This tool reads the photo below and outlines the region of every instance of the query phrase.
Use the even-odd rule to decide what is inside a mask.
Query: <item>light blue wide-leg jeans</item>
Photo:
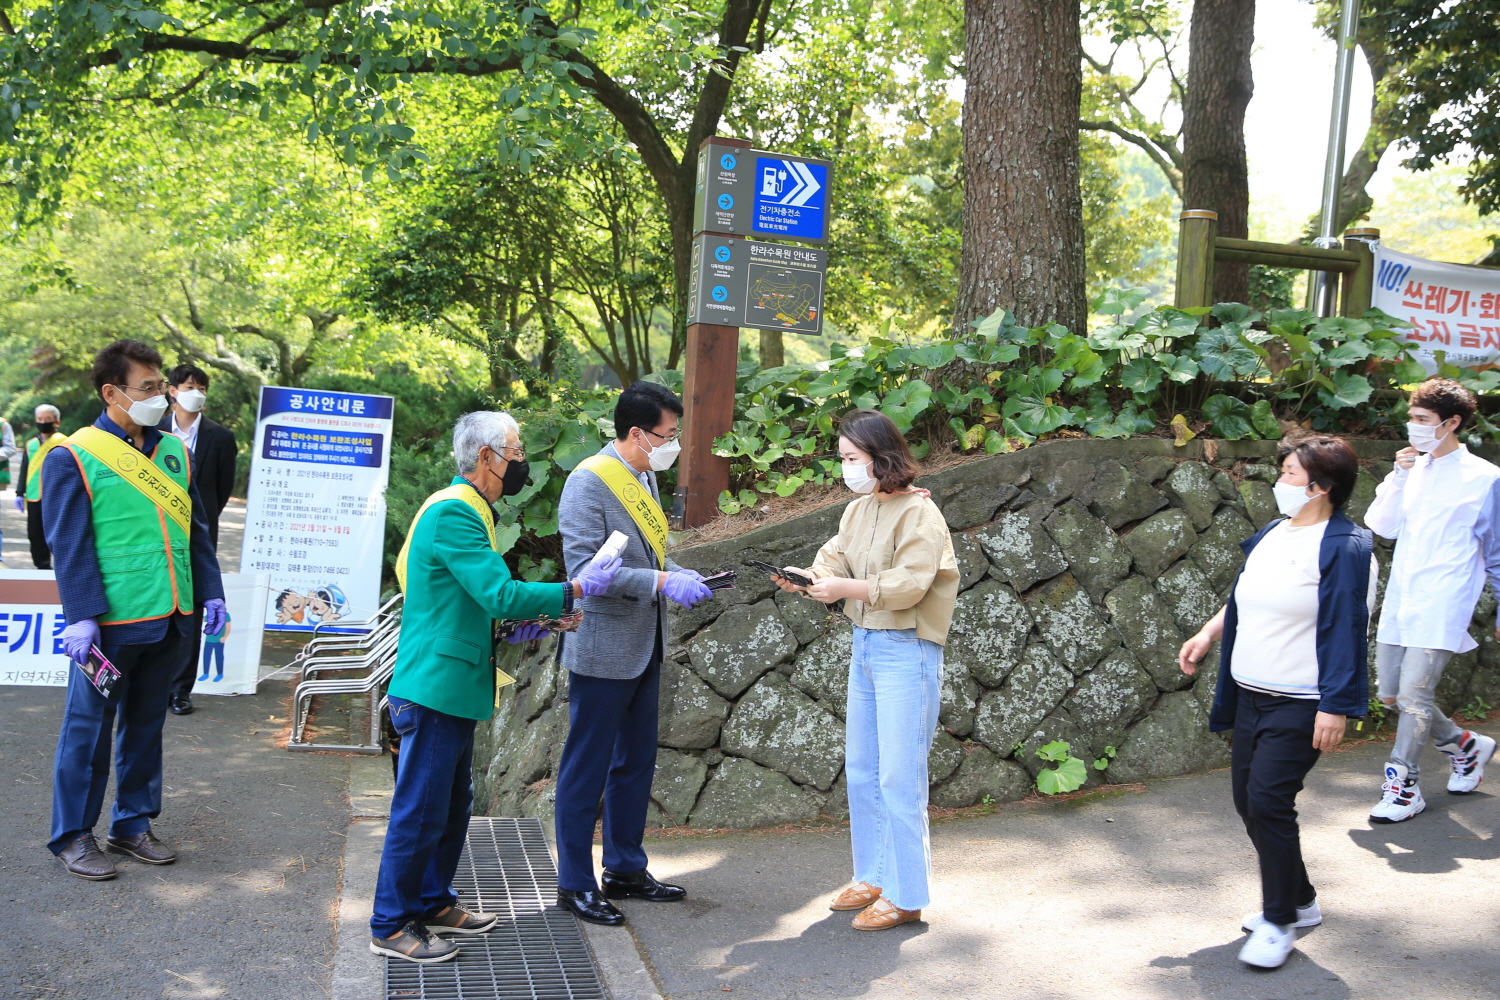
[[[915,630],[871,630],[855,627],[847,700],[846,766],[855,880],[879,887],[891,904],[908,911],[929,906],[930,846],[928,824],[928,754],[939,712],[943,650],[940,645],[917,637]]]

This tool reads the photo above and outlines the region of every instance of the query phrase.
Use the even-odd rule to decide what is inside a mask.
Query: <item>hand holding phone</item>
[[[811,586],[814,581],[811,577],[793,570],[782,568],[760,560],[747,560],[747,565],[765,572],[774,579],[784,580],[793,586],[799,588],[805,588]]]

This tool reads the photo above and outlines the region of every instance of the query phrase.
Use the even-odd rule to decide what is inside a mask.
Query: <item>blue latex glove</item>
[[[18,512],[25,513],[25,504],[24,495],[18,492],[15,498],[15,507]]]
[[[580,586],[582,595],[586,597],[605,595],[622,563],[621,557],[616,557],[598,566],[591,562],[584,567],[576,581]]]
[[[98,644],[100,637],[100,629],[95,619],[84,619],[67,626],[60,634],[59,638],[67,655],[78,664],[85,664],[88,660],[91,646]]]
[[[702,574],[695,570],[687,568],[683,568],[677,572],[685,573],[689,575],[694,579],[700,581],[704,580],[705,578]]]
[[[226,605],[223,599],[216,598],[207,600],[203,606],[204,618],[203,635],[215,635],[222,630],[225,621]]]
[[[703,601],[711,598],[713,593],[692,570],[678,570],[668,574],[662,587],[662,593],[683,607],[690,608]]]
[[[537,624],[526,624],[518,627],[511,635],[506,637],[505,641],[512,644],[518,644],[535,639],[546,638],[550,632]]]

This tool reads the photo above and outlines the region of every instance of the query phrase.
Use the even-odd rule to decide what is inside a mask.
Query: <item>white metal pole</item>
[[[1323,189],[1320,234],[1314,241],[1314,246],[1334,250],[1342,245],[1337,237],[1339,200],[1344,164],[1353,70],[1360,6],[1360,0],[1342,0],[1334,85]],[[1337,310],[1337,280],[1333,272],[1312,272],[1312,305],[1320,317],[1332,316]]]

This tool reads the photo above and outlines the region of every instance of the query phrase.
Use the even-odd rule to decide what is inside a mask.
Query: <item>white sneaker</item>
[[[1296,920],[1291,926],[1295,928],[1305,928],[1319,925],[1323,920],[1318,902],[1314,900],[1309,906],[1295,908]],[[1252,933],[1259,925],[1266,923],[1263,912],[1257,912],[1252,914],[1247,914],[1242,920],[1242,929]]]
[[[1370,812],[1370,821],[1378,823],[1394,823],[1406,820],[1425,810],[1425,803],[1416,780],[1407,778],[1408,768],[1389,761],[1385,766],[1385,780],[1382,799]]]
[[[1239,953],[1239,960],[1249,965],[1270,969],[1282,966],[1296,946],[1296,933],[1291,927],[1283,927],[1263,921],[1251,933],[1250,937]]]
[[[1485,765],[1495,753],[1497,741],[1490,737],[1465,730],[1456,743],[1440,745],[1436,748],[1449,757],[1452,770],[1446,789],[1452,794],[1469,794],[1476,790],[1483,779]]]

